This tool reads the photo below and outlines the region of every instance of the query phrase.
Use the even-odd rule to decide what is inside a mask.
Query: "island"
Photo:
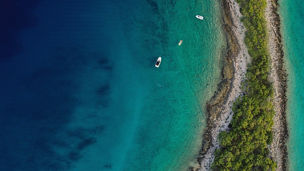
[[[284,55],[280,29],[280,17],[278,13],[279,5],[277,0],[223,0],[222,3],[223,28],[226,34],[227,49],[223,53],[224,62],[222,72],[222,79],[218,86],[217,90],[206,106],[208,113],[207,126],[204,131],[202,147],[198,159],[198,167],[192,167],[190,170],[262,170],[287,170],[287,151],[286,142],[288,135],[286,116],[286,106],[287,100],[286,96],[287,82],[287,77],[284,62]]]

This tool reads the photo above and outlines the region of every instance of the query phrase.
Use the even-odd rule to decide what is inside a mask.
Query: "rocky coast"
[[[238,4],[233,0],[226,0],[222,2],[223,27],[226,37],[227,47],[223,54],[223,60],[222,79],[215,94],[207,104],[208,117],[207,124],[203,137],[203,144],[198,160],[200,167],[196,168],[192,168],[192,170],[209,170],[214,158],[214,152],[219,146],[218,136],[221,131],[227,130],[233,115],[232,108],[233,103],[242,92],[241,86],[246,74],[247,64],[251,61],[246,47],[244,43],[245,29],[241,21],[241,16]]]
[[[287,85],[287,76],[284,63],[284,54],[280,27],[281,25],[281,21],[278,12],[279,5],[277,0],[267,0],[267,5],[265,13],[267,22],[268,32],[268,41],[269,51],[271,63],[271,70],[269,78],[273,85],[274,93],[273,102],[275,113],[274,119],[273,134],[273,140],[270,146],[270,152],[273,159],[277,164],[277,171],[287,170],[287,149],[286,142],[287,144],[288,133],[286,117],[286,107],[287,99],[286,95]]]

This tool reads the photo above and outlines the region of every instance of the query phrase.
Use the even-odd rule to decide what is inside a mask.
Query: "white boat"
[[[160,66],[161,62],[161,57],[158,57],[157,62],[156,60],[155,67],[159,68],[158,67]]]
[[[203,20],[204,18],[204,17],[200,15],[196,15],[195,17],[200,20]]]
[[[183,42],[183,40],[180,40],[178,44],[178,46],[181,46]]]

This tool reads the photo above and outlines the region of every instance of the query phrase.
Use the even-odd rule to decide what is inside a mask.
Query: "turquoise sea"
[[[283,37],[285,48],[286,59],[288,71],[288,109],[289,138],[288,145],[289,169],[292,171],[302,171],[304,168],[304,104],[304,53],[303,49],[304,45],[304,15],[303,11],[304,7],[303,1],[299,0],[281,0],[280,2],[281,14],[283,21],[282,20]]]
[[[195,159],[201,144],[202,131],[205,125],[205,103],[213,95],[220,76],[222,50],[225,46],[221,29],[220,4],[213,0],[39,0],[12,0],[0,3],[0,13],[3,20],[0,30],[1,49],[0,64],[0,132],[1,136],[0,147],[0,170],[18,171],[71,170],[75,171],[128,170],[185,170]],[[162,56],[161,68],[155,68],[154,63],[158,56]],[[202,21],[195,18],[195,14],[201,14],[206,18]],[[180,40],[184,40],[181,46],[177,45]]]

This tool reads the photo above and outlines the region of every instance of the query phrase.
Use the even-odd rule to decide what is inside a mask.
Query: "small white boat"
[[[180,40],[178,44],[178,46],[181,46],[183,42],[183,40]]]
[[[200,20],[203,20],[204,18],[204,17],[200,15],[196,15],[195,17]]]
[[[155,67],[159,68],[158,67],[160,66],[161,62],[161,57],[158,57],[157,62],[156,60]]]

